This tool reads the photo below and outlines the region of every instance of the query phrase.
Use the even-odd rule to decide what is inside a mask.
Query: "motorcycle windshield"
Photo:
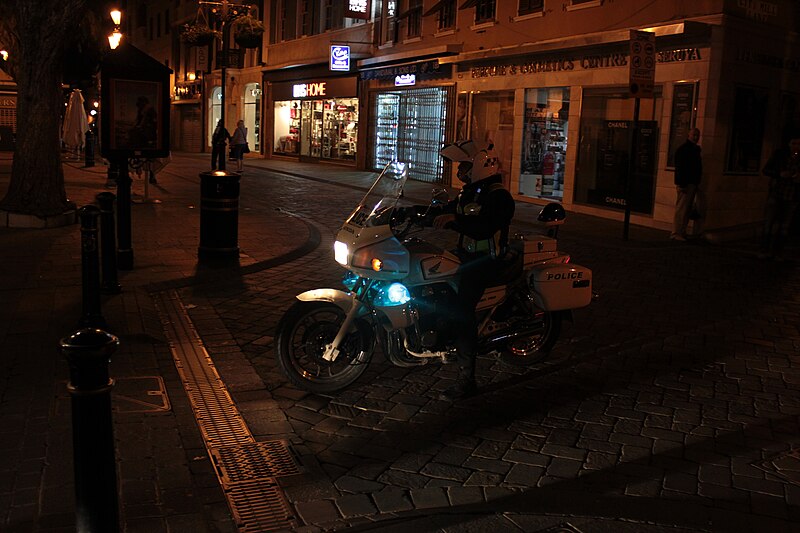
[[[375,227],[389,224],[393,210],[402,193],[403,187],[407,178],[407,164],[396,161],[391,161],[385,167],[362,200],[346,221],[345,223],[362,227]]]

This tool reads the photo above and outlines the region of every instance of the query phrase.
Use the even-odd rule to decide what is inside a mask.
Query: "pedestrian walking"
[[[212,135],[212,156],[211,167],[212,171],[217,169],[221,170],[225,170],[225,159],[226,143],[231,140],[231,136],[228,131],[224,126],[220,119]]]
[[[698,237],[702,236],[702,228],[705,215],[705,197],[699,186],[702,175],[702,165],[701,148],[698,144],[701,131],[697,128],[692,128],[689,132],[687,139],[675,152],[675,167],[674,182],[676,186],[677,195],[673,226],[670,238],[679,241],[687,241],[687,227],[690,219],[693,220],[692,230],[693,236]]]
[[[763,170],[763,174],[770,178],[768,195],[764,215],[764,222],[759,257],[767,257],[782,258],[783,247],[800,199],[800,130],[791,133],[787,144],[777,149],[769,159]]]
[[[237,171],[240,172],[243,170],[243,155],[250,152],[247,142],[247,129],[244,125],[244,120],[238,120],[236,129],[233,134],[231,142],[231,150],[233,155],[237,162]]]

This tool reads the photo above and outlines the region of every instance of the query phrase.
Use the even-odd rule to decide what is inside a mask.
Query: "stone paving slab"
[[[629,243],[620,241],[620,223],[573,215],[561,231],[562,248],[593,269],[600,299],[576,315],[550,359],[529,370],[508,367],[487,356],[479,358],[480,397],[453,406],[438,400],[438,393],[454,378],[454,370],[434,364],[412,370],[390,367],[378,353],[364,377],[349,390],[330,396],[309,395],[290,387],[274,365],[273,328],[297,292],[310,288],[337,285],[341,274],[329,255],[332,236],[369,182],[369,174],[335,167],[248,159],[243,180],[239,265],[199,265],[196,260],[199,173],[208,157],[176,156],[149,192],[163,203],[134,205],[134,248],[138,269],[120,275],[125,293],[102,299],[107,320],[124,342],[111,367],[116,377],[161,376],[170,402],[169,413],[120,413],[114,417],[125,531],[231,531],[235,529],[173,364],[149,292],[176,287],[257,440],[287,439],[304,467],[304,474],[281,480],[280,486],[301,522],[297,532],[337,529],[449,531],[550,530],[569,524],[579,531],[722,531],[790,531],[799,518],[800,491],[792,481],[798,424],[798,273],[793,263],[756,262],[752,242],[718,246],[673,243],[659,230],[633,227]],[[54,347],[56,340],[72,330],[79,315],[79,238],[74,227],[40,230],[0,229],[0,273],[0,334],[4,355],[0,377],[0,450],[0,530],[68,531],[73,528],[68,399],[63,391],[67,372]],[[68,192],[78,203],[90,202],[103,189],[105,168],[67,167]],[[520,231],[534,231],[535,207],[520,206]],[[411,185],[408,198],[425,198],[430,184]],[[301,242],[312,243],[300,256],[291,256]],[[305,177],[268,174],[271,167]]]

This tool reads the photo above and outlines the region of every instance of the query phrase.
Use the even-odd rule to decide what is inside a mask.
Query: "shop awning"
[[[383,55],[359,60],[357,64],[360,70],[375,68],[402,63],[413,62],[426,59],[435,58],[442,58],[448,56],[452,56],[460,53],[463,48],[463,44],[450,44],[421,49],[417,50],[413,50],[392,54]]]

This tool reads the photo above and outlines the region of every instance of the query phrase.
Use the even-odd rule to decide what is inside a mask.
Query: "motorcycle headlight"
[[[349,252],[347,244],[343,242],[339,241],[335,241],[334,246],[334,257],[337,262],[342,265],[347,265],[348,254]]]
[[[403,305],[411,299],[411,296],[408,290],[402,283],[396,282],[384,285],[379,288],[374,300],[375,306],[387,307]]]

